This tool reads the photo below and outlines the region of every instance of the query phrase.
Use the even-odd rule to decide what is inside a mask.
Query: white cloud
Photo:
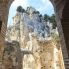
[[[23,8],[26,8],[28,5],[29,7],[28,0],[16,0],[12,3],[11,7],[15,7],[14,8],[21,5]]]
[[[53,12],[54,10],[52,3],[51,4],[50,0],[41,0],[42,4],[38,9],[38,11],[44,12],[43,11],[47,12],[52,10]]]
[[[52,2],[51,4],[50,0],[41,0],[45,7],[47,8],[48,6],[52,6]]]
[[[47,2],[45,1],[47,0],[42,0],[43,3]]]

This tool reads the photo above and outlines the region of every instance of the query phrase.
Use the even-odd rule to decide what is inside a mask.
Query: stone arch
[[[58,0],[60,1],[54,0],[50,0],[54,8],[54,9],[56,16],[56,20],[59,34],[61,42],[62,50],[64,58],[68,58],[67,50],[66,47],[65,38],[62,25],[61,20],[63,16],[62,15],[63,9],[66,3],[66,1],[64,0]],[[11,4],[14,0],[10,0],[8,4],[8,11]]]
[[[54,9],[56,14],[57,27],[58,27],[59,35],[61,40],[61,47],[62,47],[63,56],[64,58],[68,58],[69,52],[68,50],[69,50],[68,44],[69,45],[69,42],[68,42],[69,41],[69,36],[68,35],[69,35],[68,30],[69,28],[68,28],[68,23],[69,21],[68,21],[68,18],[69,18],[68,13],[69,11],[68,10],[69,9],[69,5],[68,5],[69,1],[68,0],[50,0],[52,3],[54,7]],[[2,9],[2,10],[0,10],[0,16],[2,21],[2,28],[1,28],[1,33],[0,33],[0,46],[2,47],[0,49],[2,49],[4,47],[4,40],[5,40],[6,27],[7,27],[8,12],[9,12],[9,9],[12,2],[15,0],[6,0],[4,1],[4,0],[2,0],[0,1],[0,9]],[[0,54],[2,54],[2,52],[3,50],[0,50]],[[0,56],[0,60],[2,58],[2,56]],[[66,49],[67,46],[67,49]],[[68,50],[67,49],[68,49]],[[68,53],[67,53],[68,52]]]
[[[56,16],[57,27],[58,29],[60,39],[62,52],[64,61],[66,57],[67,58],[68,58],[68,54],[66,46],[67,45],[65,40],[65,36],[64,33],[65,35],[62,24],[63,13],[67,0],[58,0],[60,1],[54,0],[50,0],[53,5]]]
[[[69,1],[67,0],[62,13],[62,17],[61,22],[62,26],[65,39],[67,51],[68,53],[68,58],[69,56]]]

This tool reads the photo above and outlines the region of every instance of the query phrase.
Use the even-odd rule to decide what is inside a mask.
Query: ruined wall
[[[40,54],[41,58],[40,56],[41,60],[41,65],[42,63],[41,68],[42,69],[54,69],[54,52],[53,54],[54,48],[54,44],[53,46],[52,41],[45,41],[47,42],[43,41],[45,42],[39,42],[40,48]]]
[[[31,40],[28,42],[28,45],[26,47],[28,50],[31,50],[33,54],[33,56],[35,60],[34,60],[33,65],[35,65],[34,69],[64,69],[63,57],[62,57],[62,51],[61,51],[60,43],[59,42],[58,43],[53,41],[53,40],[50,40],[48,41],[47,39],[46,41],[40,41],[35,36],[32,36],[32,40]],[[27,56],[26,55],[24,59],[26,60],[24,62],[27,62],[27,65],[31,63],[29,63],[30,60],[29,59],[31,58],[30,55]],[[34,63],[36,63],[34,64]],[[28,67],[30,67],[28,66]],[[28,60],[29,60],[29,61]],[[32,68],[31,68],[32,69]]]
[[[4,49],[4,36],[5,36],[6,27],[8,27],[6,26],[7,24],[4,23],[7,21],[7,19],[1,21],[4,21],[2,25],[1,33],[0,33],[0,49],[2,49],[0,50],[0,65],[2,61],[2,54]],[[56,20],[60,22],[58,22],[58,29],[59,29],[60,37],[61,37],[62,49],[65,58],[68,58],[67,52],[65,48],[65,41],[64,41],[64,38],[63,38],[64,36],[62,36],[63,34],[62,28],[60,24],[61,24],[61,18],[62,16],[61,17],[57,16],[59,19]],[[1,0],[0,3],[2,3],[2,4],[0,4],[0,6],[1,8],[0,9],[2,9],[2,10],[0,10],[0,17],[2,14],[3,18],[0,19],[4,19],[4,15],[6,19],[8,14],[7,14],[7,11],[9,8],[7,8],[7,9],[3,10],[5,8],[5,5],[2,6],[2,4],[6,4],[7,5],[7,3],[3,1],[7,1],[7,2],[10,1],[10,2],[9,4],[8,7],[10,6],[11,3],[12,3],[12,0]],[[60,15],[59,13],[61,13],[62,14],[62,12],[61,11],[63,10],[61,9],[61,4],[62,4],[62,8],[64,6],[64,3],[63,2],[66,1],[66,0],[63,1],[61,2],[61,0],[58,0],[58,3],[57,0],[51,0],[53,2],[54,1],[55,2],[55,4],[57,3],[57,5],[56,6],[58,6],[56,7],[58,9],[56,11],[57,12],[57,15]],[[60,11],[58,10],[61,9]],[[5,14],[4,12],[6,12]],[[3,34],[2,32],[4,32]],[[60,5],[60,8],[59,5]],[[0,66],[1,67],[1,65]],[[4,8],[3,7],[4,7]],[[6,14],[6,15],[5,15]],[[68,33],[68,32],[67,32]]]
[[[53,40],[52,42],[52,36],[50,36],[43,37],[42,34],[44,35],[49,34],[48,35],[50,34],[51,35],[51,33],[48,34],[49,31],[50,31],[47,27],[46,25],[46,28],[43,21],[42,23],[43,19],[42,21],[38,21],[40,20],[39,14],[35,14],[35,12],[33,15],[33,9],[36,11],[34,8],[30,7],[29,8],[30,10],[28,10],[28,12],[26,13],[25,11],[23,14],[18,12],[16,14],[13,21],[13,26],[8,29],[7,34],[7,38],[6,36],[7,41],[12,41],[12,40],[19,41],[20,45],[20,49],[22,50],[24,49],[30,51],[31,51],[32,54],[31,55],[27,54],[29,55],[24,54],[26,55],[22,58],[23,65],[22,63],[23,67],[23,69],[29,69],[27,68],[31,69],[35,68],[33,69],[64,69],[62,68],[61,67],[61,62],[63,63],[62,61],[60,62],[59,63],[60,60],[58,56],[59,50],[58,48],[57,50],[56,44]],[[27,13],[29,12],[29,14],[27,14]],[[60,44],[57,45],[60,46]],[[33,66],[30,65],[34,64],[33,65]],[[49,25],[48,27],[50,28]],[[31,14],[31,18],[30,16]],[[31,10],[31,13],[30,11]],[[13,37],[15,38],[12,38]],[[10,40],[9,39],[10,37]]]
[[[5,43],[6,45],[4,49],[2,60],[3,60],[2,64],[2,68],[0,69],[22,69],[22,59],[20,47],[18,42],[14,41],[12,42],[7,42]]]
[[[27,43],[27,44],[24,49],[32,52],[30,53],[32,54],[27,54],[23,55],[22,56],[21,51],[19,43],[15,42],[8,43],[7,41],[6,45],[7,45],[4,50],[3,57],[3,67],[2,65],[3,69],[10,69],[8,68],[15,69],[64,69],[63,61],[62,52],[60,46],[59,40],[58,39],[58,44],[55,40],[54,42],[53,39],[49,40],[38,40],[35,35],[31,34],[30,37],[30,39]],[[24,51],[23,52],[24,54]]]

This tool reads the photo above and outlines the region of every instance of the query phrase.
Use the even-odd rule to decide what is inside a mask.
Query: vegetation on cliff
[[[42,13],[41,15],[39,11],[34,11],[33,14],[39,14],[39,17],[43,17],[44,21],[46,22],[50,21],[48,22],[52,23],[53,27],[53,29],[56,29],[57,26],[55,18],[55,14],[52,14],[52,16],[50,16],[46,14],[42,15]],[[22,6],[18,6],[17,8],[17,12],[26,13],[28,13],[26,9],[25,11],[24,7],[23,9]],[[27,9],[29,8],[28,6]]]

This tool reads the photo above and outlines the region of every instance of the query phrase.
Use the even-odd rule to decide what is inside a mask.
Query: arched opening
[[[41,36],[43,36],[43,39],[45,37],[44,34],[41,33]],[[46,44],[39,42],[39,44],[44,45]],[[51,57],[50,52],[51,54],[51,50],[49,53],[47,53],[49,57],[50,54]],[[44,51],[44,48],[43,47],[40,51],[41,53],[43,49]],[[46,59],[45,58],[41,61],[46,61]],[[35,43],[32,41],[33,46],[36,42],[37,43],[36,41]],[[44,68],[46,67],[44,63],[44,66],[41,67]],[[50,68],[53,68],[51,67],[55,65],[53,65],[51,66],[49,65]],[[44,53],[43,53],[40,55],[44,56]],[[49,60],[53,62],[52,58],[51,60],[50,58]],[[29,34],[29,36],[30,36],[34,34]],[[23,34],[19,36],[23,37],[22,36]],[[47,28],[48,29],[49,29],[48,25]],[[18,34],[14,34],[12,35],[16,35]],[[22,37],[21,42],[23,39]],[[34,36],[33,36],[34,38],[36,37]],[[47,36],[49,37],[50,35]],[[45,64],[46,63],[48,62],[45,62]],[[16,29],[15,27],[14,29]],[[22,29],[21,27],[20,29]],[[49,31],[47,32],[49,33]],[[19,39],[18,37],[17,39]],[[42,56],[41,58],[43,58]],[[56,65],[58,66],[60,65]],[[31,31],[31,30],[30,29],[30,31]],[[22,34],[22,31],[21,32]],[[34,41],[35,41],[35,40],[34,39]],[[25,48],[25,47],[24,46],[24,48]],[[49,50],[49,49],[48,48],[48,50]],[[46,50],[45,49],[45,51],[46,51]],[[56,51],[57,53],[57,50]],[[36,54],[37,54],[37,53],[36,52]],[[61,55],[61,57],[62,57],[62,56]],[[47,58],[48,58],[48,57],[47,56]],[[58,62],[58,61],[57,60],[57,62]],[[51,64],[52,64],[52,63],[51,62]],[[47,67],[48,67],[48,66],[47,65]],[[60,67],[58,67],[58,68],[59,68]],[[62,67],[62,69],[63,69],[63,68]],[[43,62],[42,62],[42,63],[43,63]]]

